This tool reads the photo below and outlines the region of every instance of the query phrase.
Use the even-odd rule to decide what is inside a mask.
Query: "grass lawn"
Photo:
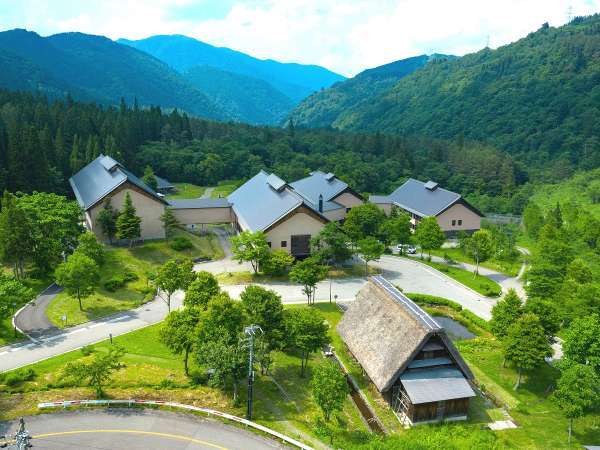
[[[494,259],[491,259],[480,264],[480,266],[503,273],[513,277],[517,275],[523,262],[522,255],[514,261],[506,261]],[[475,265],[476,263],[470,256],[466,255],[458,248],[441,248],[443,249],[432,250],[430,254],[444,258],[447,256],[453,260],[459,262]]]
[[[223,257],[223,252],[216,237],[212,235],[198,236],[182,230],[176,230],[175,235],[180,236],[187,236],[192,242],[193,248],[188,250],[176,251],[171,248],[166,241],[149,241],[143,244],[132,248],[122,247],[108,247],[106,253],[106,259],[101,268],[101,284],[94,294],[83,300],[84,311],[81,311],[76,298],[64,292],[60,293],[51,303],[46,311],[51,322],[60,328],[66,325],[62,320],[63,315],[67,316],[66,327],[71,326],[93,320],[122,311],[134,308],[151,299],[153,290],[148,286],[148,274],[155,271],[162,264],[171,258],[194,258],[202,255],[217,258]],[[115,276],[121,275],[127,272],[134,273],[137,279],[128,283],[123,287],[112,292],[103,287],[103,283]]]
[[[214,189],[211,194],[211,198],[218,198],[227,196],[237,188],[240,184],[240,180],[229,180],[220,182]]]
[[[273,276],[260,273],[256,274],[249,271],[241,271],[237,272],[226,272],[215,275],[220,284],[227,285],[260,283],[279,282],[289,282],[288,275]],[[357,277],[365,277],[365,266],[361,264],[357,264],[349,267],[333,267],[328,273],[328,278],[337,279]],[[369,275],[374,275],[380,273],[379,269],[369,266]]]
[[[426,259],[409,258],[428,265],[436,269],[459,282],[474,290],[483,296],[496,297],[500,295],[502,291],[500,285],[494,281],[486,277],[480,275],[476,275],[472,272],[445,264],[427,261]]]
[[[189,183],[174,183],[177,190],[173,193],[166,196],[169,199],[193,199],[202,196],[206,188]]]

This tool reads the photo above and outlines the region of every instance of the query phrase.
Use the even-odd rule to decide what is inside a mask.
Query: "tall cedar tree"
[[[158,186],[158,181],[151,166],[146,166],[144,170],[144,175],[143,173],[142,181],[153,190],[157,192]]]
[[[102,210],[98,214],[96,221],[97,225],[99,225],[102,232],[108,239],[111,244],[117,232],[117,224],[118,212],[112,206],[110,196],[105,201]]]
[[[120,239],[124,239],[129,240],[131,248],[135,239],[139,238],[141,233],[141,218],[136,215],[136,210],[134,206],[129,192],[127,192],[124,201],[123,207],[117,219],[116,224],[117,231],[116,236]]]
[[[168,241],[173,231],[180,225],[171,208],[165,208],[164,212],[160,218],[162,222],[164,227],[166,240]]]

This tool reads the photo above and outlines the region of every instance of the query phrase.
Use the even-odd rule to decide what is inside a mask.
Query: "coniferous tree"
[[[129,191],[125,197],[123,207],[116,221],[116,236],[120,239],[124,239],[129,240],[131,248],[135,239],[140,237],[141,231],[141,218],[136,215],[136,210],[133,204]]]

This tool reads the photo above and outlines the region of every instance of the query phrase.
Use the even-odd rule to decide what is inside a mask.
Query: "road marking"
[[[86,328],[91,329],[104,325],[104,323],[97,323],[92,325],[91,325]]]
[[[4,355],[10,352],[6,351],[3,351],[5,352],[0,353],[0,356]]]
[[[227,448],[202,440],[184,436],[165,433],[145,431],[120,429],[99,429],[97,430],[79,430],[59,432],[47,433],[33,436],[34,439],[57,436],[71,435],[89,433],[115,433],[138,434],[162,437],[173,439],[182,440],[199,444],[222,450],[228,450]]]
[[[72,331],[66,334],[68,335],[72,335],[77,333],[82,332],[86,330],[85,328],[79,328],[81,329],[77,329]]]
[[[46,339],[42,342],[47,342],[56,340],[61,338],[65,336],[61,334],[59,335],[57,335]]]

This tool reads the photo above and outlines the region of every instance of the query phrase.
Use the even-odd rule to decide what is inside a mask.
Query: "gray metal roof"
[[[469,383],[459,369],[449,368],[432,368],[434,369],[414,370],[410,370],[403,373],[400,377],[401,382],[405,389],[408,396],[413,404],[419,404],[463,398],[474,397],[475,394]]]
[[[194,199],[187,199],[167,200],[172,209],[192,209],[215,208],[227,208],[231,206],[230,202],[225,198],[198,198]]]
[[[257,174],[229,195],[227,199],[231,204],[240,225],[244,230],[263,231],[272,224],[304,203],[303,198],[287,186],[278,191],[269,185],[269,174],[262,170]]]
[[[175,188],[173,184],[167,180],[161,177],[157,176],[155,176],[155,177],[157,181],[157,189],[159,190],[170,189]]]
[[[437,183],[430,181],[426,183],[414,179],[410,179],[387,196],[373,196],[369,199],[375,203],[394,203],[406,210],[422,217],[435,216],[453,204],[461,198],[460,194],[438,187]]]
[[[415,359],[408,365],[408,369],[425,368],[438,366],[451,365],[452,361],[448,358],[444,357],[437,357],[439,358],[419,359]]]
[[[324,173],[320,171],[315,171],[308,177],[301,179],[290,184],[291,187],[311,203],[317,205],[319,199],[319,195],[323,195],[324,203],[332,199],[346,189],[349,186],[344,182],[337,178],[331,173]]]
[[[70,178],[69,182],[74,192],[76,198],[79,204],[85,211],[96,204],[124,183],[129,182],[146,192],[160,202],[165,203],[165,201],[140,179],[130,172],[109,156],[101,155],[84,167]]]

